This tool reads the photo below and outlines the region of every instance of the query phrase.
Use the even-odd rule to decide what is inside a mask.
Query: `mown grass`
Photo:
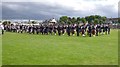
[[[118,64],[118,31],[116,30],[112,30],[110,35],[103,35],[95,37],[82,37],[72,36],[68,37],[67,35],[63,36],[47,35],[40,35],[26,34],[22,34],[6,32],[3,36],[2,39],[3,39],[2,42],[3,42],[2,47],[3,51],[2,49],[3,55],[2,60],[3,65],[77,65],[106,65],[111,64],[109,65],[114,65]]]

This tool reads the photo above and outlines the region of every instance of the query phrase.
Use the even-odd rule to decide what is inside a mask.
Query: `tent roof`
[[[53,22],[57,23],[57,22],[54,18],[49,22]]]

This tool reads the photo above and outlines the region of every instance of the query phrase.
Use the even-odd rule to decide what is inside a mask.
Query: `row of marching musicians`
[[[72,36],[70,35],[74,36],[76,33],[77,36],[82,35],[82,36],[89,35],[90,37],[93,36],[98,36],[100,34],[110,34],[110,28],[109,24],[100,24],[102,25],[98,24],[96,25],[92,24],[82,25],[77,24],[65,25],[41,25],[43,24],[39,25],[16,25],[10,24],[12,25],[5,25],[4,28],[6,31],[11,32],[23,33],[36,34],[49,35],[47,34],[54,35],[52,34],[57,35],[57,33],[60,37],[60,35],[64,35],[66,32],[68,36]]]

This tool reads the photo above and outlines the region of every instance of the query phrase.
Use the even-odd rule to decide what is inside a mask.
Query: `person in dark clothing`
[[[79,33],[80,29],[78,24],[76,27],[77,36],[79,36]]]
[[[39,34],[40,30],[40,26],[36,26],[36,33]]]
[[[31,34],[32,27],[30,25],[28,29],[29,34]]]
[[[37,27],[33,25],[32,29],[32,33],[35,34],[36,28]]]
[[[70,28],[69,24],[66,30],[69,37],[70,35],[70,33],[71,27]]]
[[[65,26],[63,24],[62,29],[62,35],[64,35],[65,31]]]
[[[4,34],[4,30],[2,28],[2,34]]]
[[[16,28],[14,24],[13,27],[13,32],[16,32]]]
[[[91,37],[92,29],[90,24],[88,28],[89,37]]]
[[[95,36],[95,28],[93,24],[92,29],[92,35]]]
[[[40,32],[43,36],[44,32],[44,28],[42,24],[40,27]]]
[[[84,25],[83,24],[81,28],[82,34],[82,36],[85,36],[85,29]]]
[[[58,27],[54,26],[53,31],[56,36],[56,32],[57,28]]]
[[[48,26],[46,26],[44,30],[44,34],[48,35]]]
[[[102,34],[106,33],[105,32],[105,26],[103,25],[101,29],[102,29]]]
[[[81,25],[79,27],[79,32],[81,35],[82,30]]]
[[[23,33],[22,27],[24,26],[22,25],[20,25],[20,32]]]
[[[85,27],[85,33],[87,30],[87,26],[89,25],[85,25],[84,29]]]
[[[0,28],[1,32],[2,30],[2,36],[4,33],[4,27],[1,23]],[[0,32],[0,34],[1,34],[1,33]]]
[[[98,24],[96,27],[96,36],[98,36],[98,32],[99,32],[98,28]]]
[[[52,35],[53,26],[49,26],[49,33]]]
[[[98,31],[100,35],[102,31],[101,26],[102,25],[96,25],[98,26]]]
[[[20,33],[23,33],[21,32],[22,28],[22,25],[20,25]]]
[[[108,34],[110,34],[110,24],[108,24]]]
[[[107,36],[108,27],[106,24],[105,29],[105,33]]]
[[[58,29],[58,34],[60,37],[61,33],[61,28],[58,24],[57,31]]]
[[[75,31],[75,26],[73,24],[71,27],[71,32],[74,37],[75,32],[74,29]]]

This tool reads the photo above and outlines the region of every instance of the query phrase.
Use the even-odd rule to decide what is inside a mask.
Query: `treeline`
[[[1,24],[6,25],[10,25],[11,23],[11,21],[5,21]],[[38,22],[34,21],[29,22],[31,21],[25,23],[32,24],[36,24]],[[17,21],[16,23],[18,23]]]
[[[72,17],[64,16],[60,17],[59,22],[59,23],[66,24],[80,23],[88,23],[86,22],[90,23],[99,24],[105,23],[105,22],[107,18],[106,16],[94,15],[90,15],[92,16],[79,17]]]

